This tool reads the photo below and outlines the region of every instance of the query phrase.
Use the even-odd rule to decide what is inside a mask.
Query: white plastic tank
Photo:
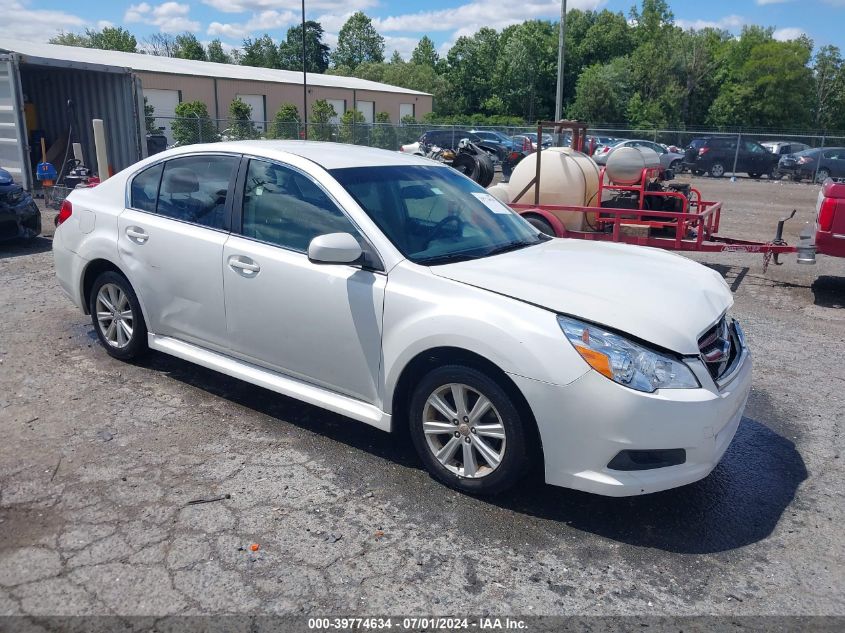
[[[511,202],[509,185],[506,183],[498,183],[487,188],[487,191],[497,199],[505,204],[509,204]]]
[[[553,147],[542,151],[539,200],[540,204],[590,207],[599,205],[597,198],[599,182],[599,169],[595,162],[587,155],[569,148]],[[519,200],[514,199],[530,182],[536,173],[537,152],[527,155],[515,168],[507,186],[507,192],[511,201],[517,203],[534,204],[535,185],[531,186]],[[595,213],[586,218],[584,213],[559,211],[554,213],[569,230],[586,230],[590,223],[594,224]]]
[[[641,182],[642,169],[660,167],[660,157],[654,150],[644,147],[621,147],[614,150],[607,159],[606,168],[606,176],[616,185],[631,185]]]

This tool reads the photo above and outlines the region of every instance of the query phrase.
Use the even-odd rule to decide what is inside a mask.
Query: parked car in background
[[[662,168],[679,172],[683,164],[684,154],[671,152],[663,145],[647,140],[625,140],[610,146],[605,146],[593,155],[595,162],[600,165],[606,165],[609,157],[616,149],[623,147],[641,147],[653,150],[659,155]]]
[[[410,154],[424,156],[425,154],[422,149],[419,141],[416,142],[400,146],[400,152]]]
[[[30,239],[37,237],[41,232],[41,212],[29,193],[24,190],[22,186],[14,182],[12,175],[6,170],[0,168],[0,240],[13,239],[17,238]]]
[[[686,151],[683,166],[697,175],[707,174],[717,178],[734,171],[734,163],[736,162],[736,173],[746,173],[754,179],[766,175],[771,178],[776,178],[779,158],[755,141],[741,140],[737,153],[737,137],[704,137],[692,141]]]
[[[501,132],[493,130],[470,130],[470,133],[482,140],[498,143],[504,146],[506,150],[511,151],[514,149],[515,145],[513,138]]]
[[[601,150],[606,146],[611,146],[625,139],[606,136],[586,136],[585,143],[584,152],[589,155],[593,155],[597,152]]]
[[[419,151],[425,156],[433,146],[443,149],[457,150],[462,139],[467,139],[478,146],[487,153],[495,164],[502,162],[507,156],[509,152],[503,143],[496,140],[483,139],[476,133],[461,129],[443,129],[424,132],[419,141]]]
[[[805,150],[796,154],[785,156],[780,159],[778,166],[779,173],[787,175],[797,181],[804,179],[822,183],[829,178],[845,178],[845,148],[818,148]]]
[[[72,191],[62,206],[52,247],[59,285],[80,311],[89,314],[97,337],[109,356],[128,362],[151,348],[381,429],[408,433],[425,467],[441,482],[468,493],[495,493],[514,487],[531,466],[541,465],[547,483],[610,496],[642,495],[704,479],[717,466],[737,431],[752,383],[752,360],[740,325],[728,315],[734,297],[719,273],[673,253],[630,245],[556,239],[545,236],[487,191],[452,168],[419,157],[359,146],[290,141],[246,141],[195,145],[163,152],[127,168],[95,188]]]
[[[766,141],[761,143],[762,146],[770,152],[779,156],[783,156],[797,153],[811,148],[808,145],[803,143],[790,141]]]
[[[542,141],[542,148],[547,148],[552,146],[554,142],[553,135],[544,133]],[[532,143],[535,150],[537,149],[537,132],[530,132],[521,135],[528,138]]]

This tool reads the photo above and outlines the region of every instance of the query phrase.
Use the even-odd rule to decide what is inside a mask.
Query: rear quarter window
[[[130,192],[130,206],[135,209],[146,211],[155,212],[158,193],[163,167],[163,163],[159,163],[137,174],[132,181]]]

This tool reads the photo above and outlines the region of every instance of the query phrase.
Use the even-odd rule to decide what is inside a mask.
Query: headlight
[[[613,381],[636,390],[651,393],[658,389],[672,389],[695,388],[700,386],[693,373],[684,363],[662,354],[653,351],[597,326],[579,321],[568,317],[558,316],[559,325],[569,341],[591,367]]]

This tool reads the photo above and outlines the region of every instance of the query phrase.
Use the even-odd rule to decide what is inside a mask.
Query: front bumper
[[[696,389],[662,390],[649,394],[629,389],[611,381],[592,370],[567,386],[558,386],[512,375],[531,407],[540,430],[545,462],[545,478],[547,483],[609,496],[628,496],[650,493],[685,485],[706,477],[719,462],[735,434],[742,416],[751,386],[752,370],[751,356],[747,352],[730,382],[719,390],[702,367],[696,373],[704,387]],[[606,466],[621,450],[685,449],[686,461],[682,464],[647,470],[623,471],[610,469]]]
[[[41,233],[41,214],[36,204],[28,194],[21,201],[13,205],[0,204],[0,240],[4,240],[20,238],[29,239],[36,237]]]

